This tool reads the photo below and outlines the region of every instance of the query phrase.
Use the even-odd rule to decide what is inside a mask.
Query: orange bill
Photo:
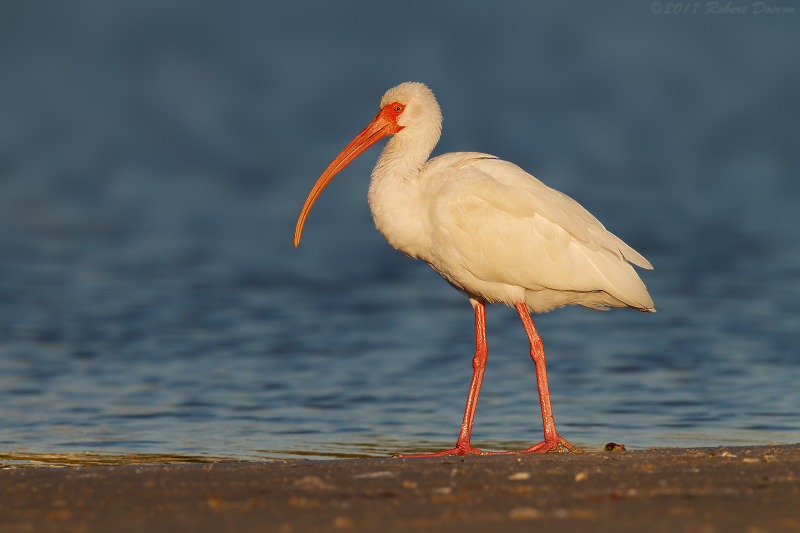
[[[357,136],[353,139],[325,170],[312,189],[305,202],[298,220],[294,236],[294,245],[298,246],[306,218],[312,206],[322,191],[334,177],[341,170],[365,150],[382,138],[400,131],[403,127],[397,124],[397,113],[394,108],[399,104],[394,103],[385,106],[376,116],[374,120]]]

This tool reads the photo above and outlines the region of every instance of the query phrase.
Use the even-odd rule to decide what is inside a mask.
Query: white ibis
[[[529,314],[544,312],[570,304],[603,310],[610,306],[654,312],[652,299],[630,263],[651,270],[650,262],[610,232],[576,201],[544,184],[515,165],[485,154],[470,152],[451,153],[427,160],[440,137],[442,116],[435,97],[424,84],[409,82],[390,89],[382,98],[377,116],[332,162],[317,181],[306,200],[296,226],[293,244],[298,245],[307,215],[317,197],[334,176],[361,153],[384,136],[393,135],[385,147],[372,174],[368,198],[375,225],[393,247],[416,259],[422,259],[457,289],[466,294],[475,311],[476,351],[473,360],[473,374],[460,434],[454,448],[425,456],[485,454],[470,444],[471,429],[487,358],[485,323],[485,303],[504,303],[517,309],[530,341],[530,353],[535,365],[545,440],[524,450],[498,453],[543,453],[559,447],[574,448],[556,432],[549,394],[543,345]]]

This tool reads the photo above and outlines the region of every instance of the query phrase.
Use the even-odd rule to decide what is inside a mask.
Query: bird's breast
[[[371,212],[377,229],[393,247],[412,257],[427,260],[430,249],[430,221],[429,208],[417,182],[410,179],[373,176],[369,190],[368,199]]]

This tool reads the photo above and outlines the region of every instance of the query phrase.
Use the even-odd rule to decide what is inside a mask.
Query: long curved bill
[[[306,218],[312,206],[322,191],[337,173],[364,151],[385,136],[399,132],[403,127],[397,125],[396,120],[390,112],[390,106],[386,106],[377,114],[375,118],[358,136],[353,139],[325,170],[312,189],[307,198],[300,214],[296,227],[294,237],[294,246],[298,246]]]

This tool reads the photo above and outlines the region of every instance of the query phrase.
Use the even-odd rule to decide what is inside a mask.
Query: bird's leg
[[[403,455],[399,457],[429,457],[453,455],[470,455],[483,454],[484,452],[471,446],[470,441],[472,427],[479,394],[488,354],[486,338],[485,303],[470,299],[475,311],[476,343],[476,351],[473,360],[473,374],[460,433],[455,448],[431,454]]]
[[[574,448],[556,432],[550,399],[546,370],[544,350],[542,341],[535,328],[526,305],[518,302],[515,306],[521,318],[530,342],[531,350],[531,356],[535,364],[538,389],[544,429],[544,441],[524,450],[500,453],[544,453],[556,448],[561,444],[569,450]]]

